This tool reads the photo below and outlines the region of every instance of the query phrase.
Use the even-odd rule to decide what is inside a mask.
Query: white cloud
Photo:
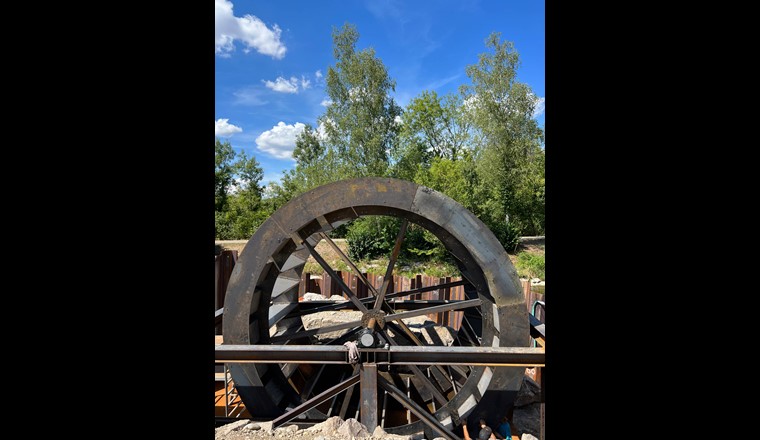
[[[301,75],[300,83],[298,78],[292,76],[288,79],[278,76],[275,81],[263,80],[262,81],[266,87],[274,91],[284,93],[298,93],[300,84],[300,90],[305,90],[311,87],[311,81],[303,75]]]
[[[298,80],[296,77],[292,77],[288,80],[282,77],[277,77],[275,81],[262,80],[266,87],[274,91],[284,93],[298,93]]]
[[[234,134],[243,132],[242,128],[228,123],[229,119],[221,118],[215,121],[215,136],[226,137],[232,136]]]
[[[223,57],[229,57],[231,52],[235,50],[234,41],[238,40],[245,44],[244,52],[248,53],[252,48],[264,55],[268,55],[276,59],[282,59],[288,48],[280,41],[281,29],[275,23],[270,30],[265,23],[257,17],[249,14],[242,17],[235,17],[233,11],[233,3],[228,0],[215,0],[215,53]]]
[[[307,79],[302,75],[301,78],[301,86],[303,90],[310,88],[311,84],[311,81]]]
[[[318,70],[315,72],[315,76],[317,79],[322,78],[323,75],[321,71],[322,70]]]
[[[539,117],[544,113],[545,109],[545,97],[537,97],[535,101],[535,106],[533,115],[534,119]]]
[[[402,120],[401,116],[398,115],[394,117],[394,123],[397,125],[402,125],[403,123],[403,118]]]
[[[328,98],[324,98],[320,103],[320,105],[326,107],[332,104],[332,101]]]
[[[295,146],[296,137],[304,130],[305,124],[298,122],[292,125],[285,124],[281,121],[270,130],[265,131],[256,138],[257,149],[269,155],[279,159],[292,159],[292,153]]]
[[[263,91],[260,87],[248,87],[232,92],[236,99],[235,104],[258,106],[267,104],[269,102],[262,99],[261,95]]]

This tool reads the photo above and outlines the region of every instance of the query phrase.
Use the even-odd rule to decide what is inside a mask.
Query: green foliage
[[[435,158],[428,169],[420,169],[415,176],[415,181],[438,191],[452,198],[477,215],[478,211],[477,176],[472,171],[475,165],[471,155],[466,152],[463,158],[455,161],[447,158]]]
[[[262,205],[262,197],[263,189],[259,184],[263,177],[263,171],[255,157],[249,157],[243,152],[236,156],[228,141],[223,143],[216,139],[215,144],[216,159],[215,180],[215,239],[249,239],[258,227],[273,212]]]
[[[521,233],[528,235],[538,235],[544,232],[544,206],[543,191],[544,185],[543,132],[533,117],[536,99],[529,86],[516,80],[520,57],[511,42],[501,42],[499,33],[493,33],[486,40],[486,45],[492,52],[480,54],[478,64],[468,66],[465,71],[473,84],[460,87],[465,102],[471,103],[467,114],[475,129],[481,134],[477,165],[477,171],[483,183],[489,203],[489,215],[494,219],[503,219],[508,215]]]
[[[382,256],[389,256],[392,249],[398,233],[400,229],[400,220],[392,217],[378,216],[370,216],[357,219],[348,227],[348,231],[346,237],[348,244],[349,257],[355,260],[367,260]]]
[[[450,261],[450,257],[444,246],[436,236],[427,230],[411,223],[407,235],[402,247],[402,254],[403,259],[418,261],[426,261],[443,262]]]
[[[227,192],[233,180],[234,168],[234,161],[235,154],[229,141],[221,142],[215,138],[215,210],[220,211],[224,209],[227,199]]]
[[[328,68],[326,79],[326,92],[332,102],[327,108],[325,114],[318,118],[325,128],[328,142],[343,161],[344,169],[350,176],[380,176],[385,174],[388,164],[387,151],[393,148],[396,141],[398,127],[395,118],[401,114],[401,109],[390,95],[395,89],[395,80],[391,79],[384,64],[376,55],[374,49],[370,48],[357,51],[356,47],[359,37],[358,29],[347,22],[341,29],[333,28],[333,52],[336,64]]]
[[[514,253],[519,243],[520,233],[516,226],[512,223],[505,223],[504,219],[494,222],[489,218],[483,223],[485,223],[504,247],[507,252]]]
[[[371,176],[383,176],[388,174],[389,162],[388,151],[396,150],[399,126],[396,120],[402,111],[390,95],[395,89],[395,81],[389,76],[386,68],[372,48],[357,50],[359,34],[355,26],[347,23],[339,29],[333,29],[333,49],[335,64],[329,67],[325,79],[325,91],[332,102],[318,118],[319,131],[307,126],[297,137],[294,152],[296,167],[285,174],[279,187],[273,188],[275,195],[285,201],[315,187],[343,179]]]
[[[530,278],[538,278],[545,281],[545,258],[543,254],[537,254],[524,251],[517,254],[516,268],[518,271],[519,276]]]
[[[382,216],[371,216],[358,219],[350,224],[346,236],[350,258],[358,261],[362,260],[366,261],[380,257],[388,257],[391,253],[401,226],[402,219],[398,218]],[[446,262],[451,258],[443,245],[437,237],[419,225],[409,223],[399,255],[399,262],[418,261],[427,261]]]

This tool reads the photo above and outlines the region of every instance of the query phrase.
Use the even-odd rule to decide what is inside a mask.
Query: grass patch
[[[538,254],[524,251],[519,253],[518,252],[516,263],[515,265],[519,276],[522,278],[538,278],[545,281],[545,258],[543,254]]]

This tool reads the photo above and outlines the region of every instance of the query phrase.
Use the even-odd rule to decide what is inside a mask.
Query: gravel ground
[[[252,422],[245,420],[234,422],[217,428],[215,434],[215,440],[293,439],[304,440],[340,440],[360,438],[370,440],[411,440],[422,437],[421,435],[415,436],[405,436],[386,433],[379,425],[371,435],[363,424],[352,418],[344,421],[337,417],[332,417],[307,429],[299,429],[297,425],[284,426],[271,430],[272,422]]]

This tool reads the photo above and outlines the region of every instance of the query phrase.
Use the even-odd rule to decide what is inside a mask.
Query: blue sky
[[[316,118],[325,111],[324,75],[333,63],[331,30],[348,22],[357,26],[360,36],[357,48],[373,47],[396,83],[395,100],[403,107],[423,90],[435,90],[439,95],[456,91],[461,84],[469,83],[464,67],[476,63],[478,55],[486,51],[484,40],[493,31],[502,32],[502,39],[512,41],[521,58],[518,79],[530,85],[537,97],[544,97],[545,44],[544,31],[545,3],[541,0],[482,1],[474,0],[436,0],[286,1],[215,0],[215,134],[221,139],[229,140],[236,151],[242,150],[256,157],[264,170],[263,184],[279,180],[285,170],[293,168],[295,164],[291,157],[295,136],[306,123],[316,126]],[[536,116],[540,125],[545,124],[542,112]]]

